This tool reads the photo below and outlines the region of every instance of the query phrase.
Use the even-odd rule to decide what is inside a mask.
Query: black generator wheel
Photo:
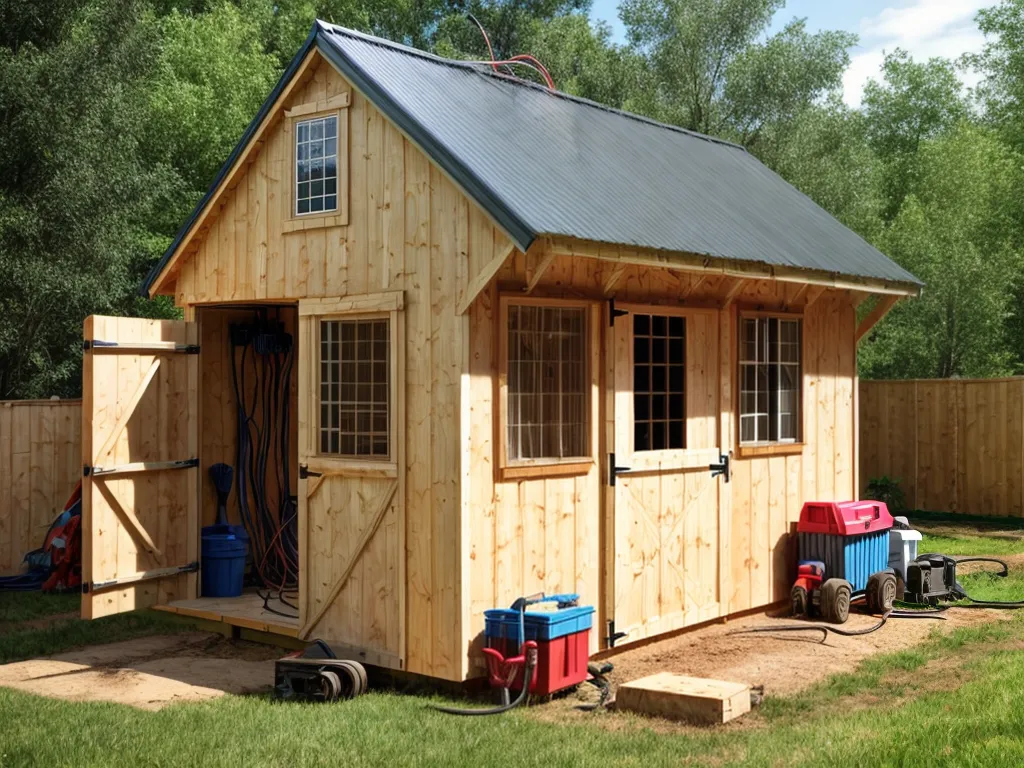
[[[871,575],[866,586],[866,598],[870,613],[883,615],[891,611],[897,596],[897,580],[894,573],[887,571],[883,571]]]
[[[808,609],[809,603],[807,590],[801,586],[794,586],[791,591],[791,607],[793,615],[799,617],[809,615]]]
[[[851,585],[845,579],[833,578],[825,581],[821,588],[820,608],[823,619],[831,623],[842,624],[848,621],[850,602],[852,592]]]

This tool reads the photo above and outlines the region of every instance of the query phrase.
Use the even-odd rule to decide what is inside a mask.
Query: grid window
[[[390,412],[390,352],[389,319],[380,318],[361,320],[330,320],[320,322],[321,365],[320,376],[320,450],[322,454],[361,458],[387,458],[389,454]]]
[[[507,455],[509,460],[582,457],[589,455],[587,433],[586,342],[586,310],[580,308],[546,307],[530,305],[509,305],[508,310],[508,385]]]
[[[335,115],[296,123],[296,215],[338,210],[338,117]]]
[[[685,447],[685,319],[677,316],[637,314],[633,316],[633,373],[634,451],[681,449]]]
[[[740,429],[740,443],[771,442],[795,442],[799,436],[800,413],[801,349],[801,325],[799,320],[768,317],[742,318],[741,331],[740,374],[741,378]]]

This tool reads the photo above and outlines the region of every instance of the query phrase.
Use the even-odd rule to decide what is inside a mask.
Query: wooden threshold
[[[174,601],[166,605],[157,605],[154,609],[177,614],[226,624],[256,631],[282,635],[295,638],[299,633],[299,623],[298,619],[278,615],[264,609],[262,597],[255,593],[246,593],[239,597],[231,598],[204,598]],[[274,607],[285,612],[293,610],[274,600]]]

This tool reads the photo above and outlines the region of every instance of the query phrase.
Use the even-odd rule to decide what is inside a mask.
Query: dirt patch
[[[968,562],[957,566],[957,574],[964,574],[985,571],[995,573],[999,572],[999,566],[994,563],[979,562],[975,563]],[[1022,570],[1024,570],[1024,553],[1019,554],[1015,554],[995,556],[995,559],[1003,561],[1007,564],[1010,573]],[[972,556],[963,556],[964,559]],[[958,560],[963,558],[956,557]]]
[[[891,621],[876,633],[857,637],[844,637],[830,634],[823,641],[817,633],[759,634],[733,634],[739,629],[796,623],[791,617],[776,618],[763,614],[709,627],[632,650],[626,650],[608,659],[616,666],[611,678],[615,684],[663,671],[762,685],[766,696],[781,696],[796,693],[837,673],[852,671],[860,661],[876,654],[901,650],[920,644],[935,627],[943,631],[1008,618],[1007,614],[988,610],[948,611],[944,621],[919,619]],[[870,626],[878,621],[870,616],[852,615],[843,629],[853,630]]]
[[[284,654],[282,650],[256,644],[230,640],[208,633],[189,633],[180,635],[149,637],[106,645],[88,647],[77,651],[0,666],[0,685],[44,696],[80,701],[110,701],[155,711],[171,703],[201,701],[220,697],[226,693],[245,694],[268,690],[273,684],[274,660]]]
[[[741,682],[763,687],[765,697],[789,696],[800,692],[836,674],[854,671],[861,661],[875,655],[907,649],[922,643],[934,629],[946,632],[956,628],[1009,619],[1010,612],[990,610],[951,610],[945,614],[945,620],[891,620],[877,632],[860,637],[843,637],[830,634],[822,641],[820,633],[734,634],[739,629],[798,623],[793,617],[761,614],[713,625],[606,657],[616,667],[610,675],[613,695],[616,685],[664,671],[699,677]],[[576,709],[580,704],[595,699],[597,694],[593,686],[584,685],[577,691],[533,710],[538,718],[563,723],[574,718],[590,718],[610,729],[634,727],[639,719],[645,728],[668,733],[698,732],[703,729],[657,718],[607,717]],[[729,729],[758,727],[764,724],[759,718],[748,716],[719,727]],[[850,630],[871,626],[877,619],[862,615],[852,615],[844,628]],[[936,670],[936,681],[942,679]]]

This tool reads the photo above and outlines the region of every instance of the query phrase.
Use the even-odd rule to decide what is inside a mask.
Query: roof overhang
[[[551,251],[560,256],[575,256],[616,262],[624,264],[683,271],[712,273],[754,280],[772,280],[822,286],[828,288],[851,290],[874,294],[916,297],[921,295],[924,286],[910,282],[895,282],[860,276],[842,274],[802,268],[766,264],[762,262],[748,261],[595,242],[557,236],[546,236]]]

